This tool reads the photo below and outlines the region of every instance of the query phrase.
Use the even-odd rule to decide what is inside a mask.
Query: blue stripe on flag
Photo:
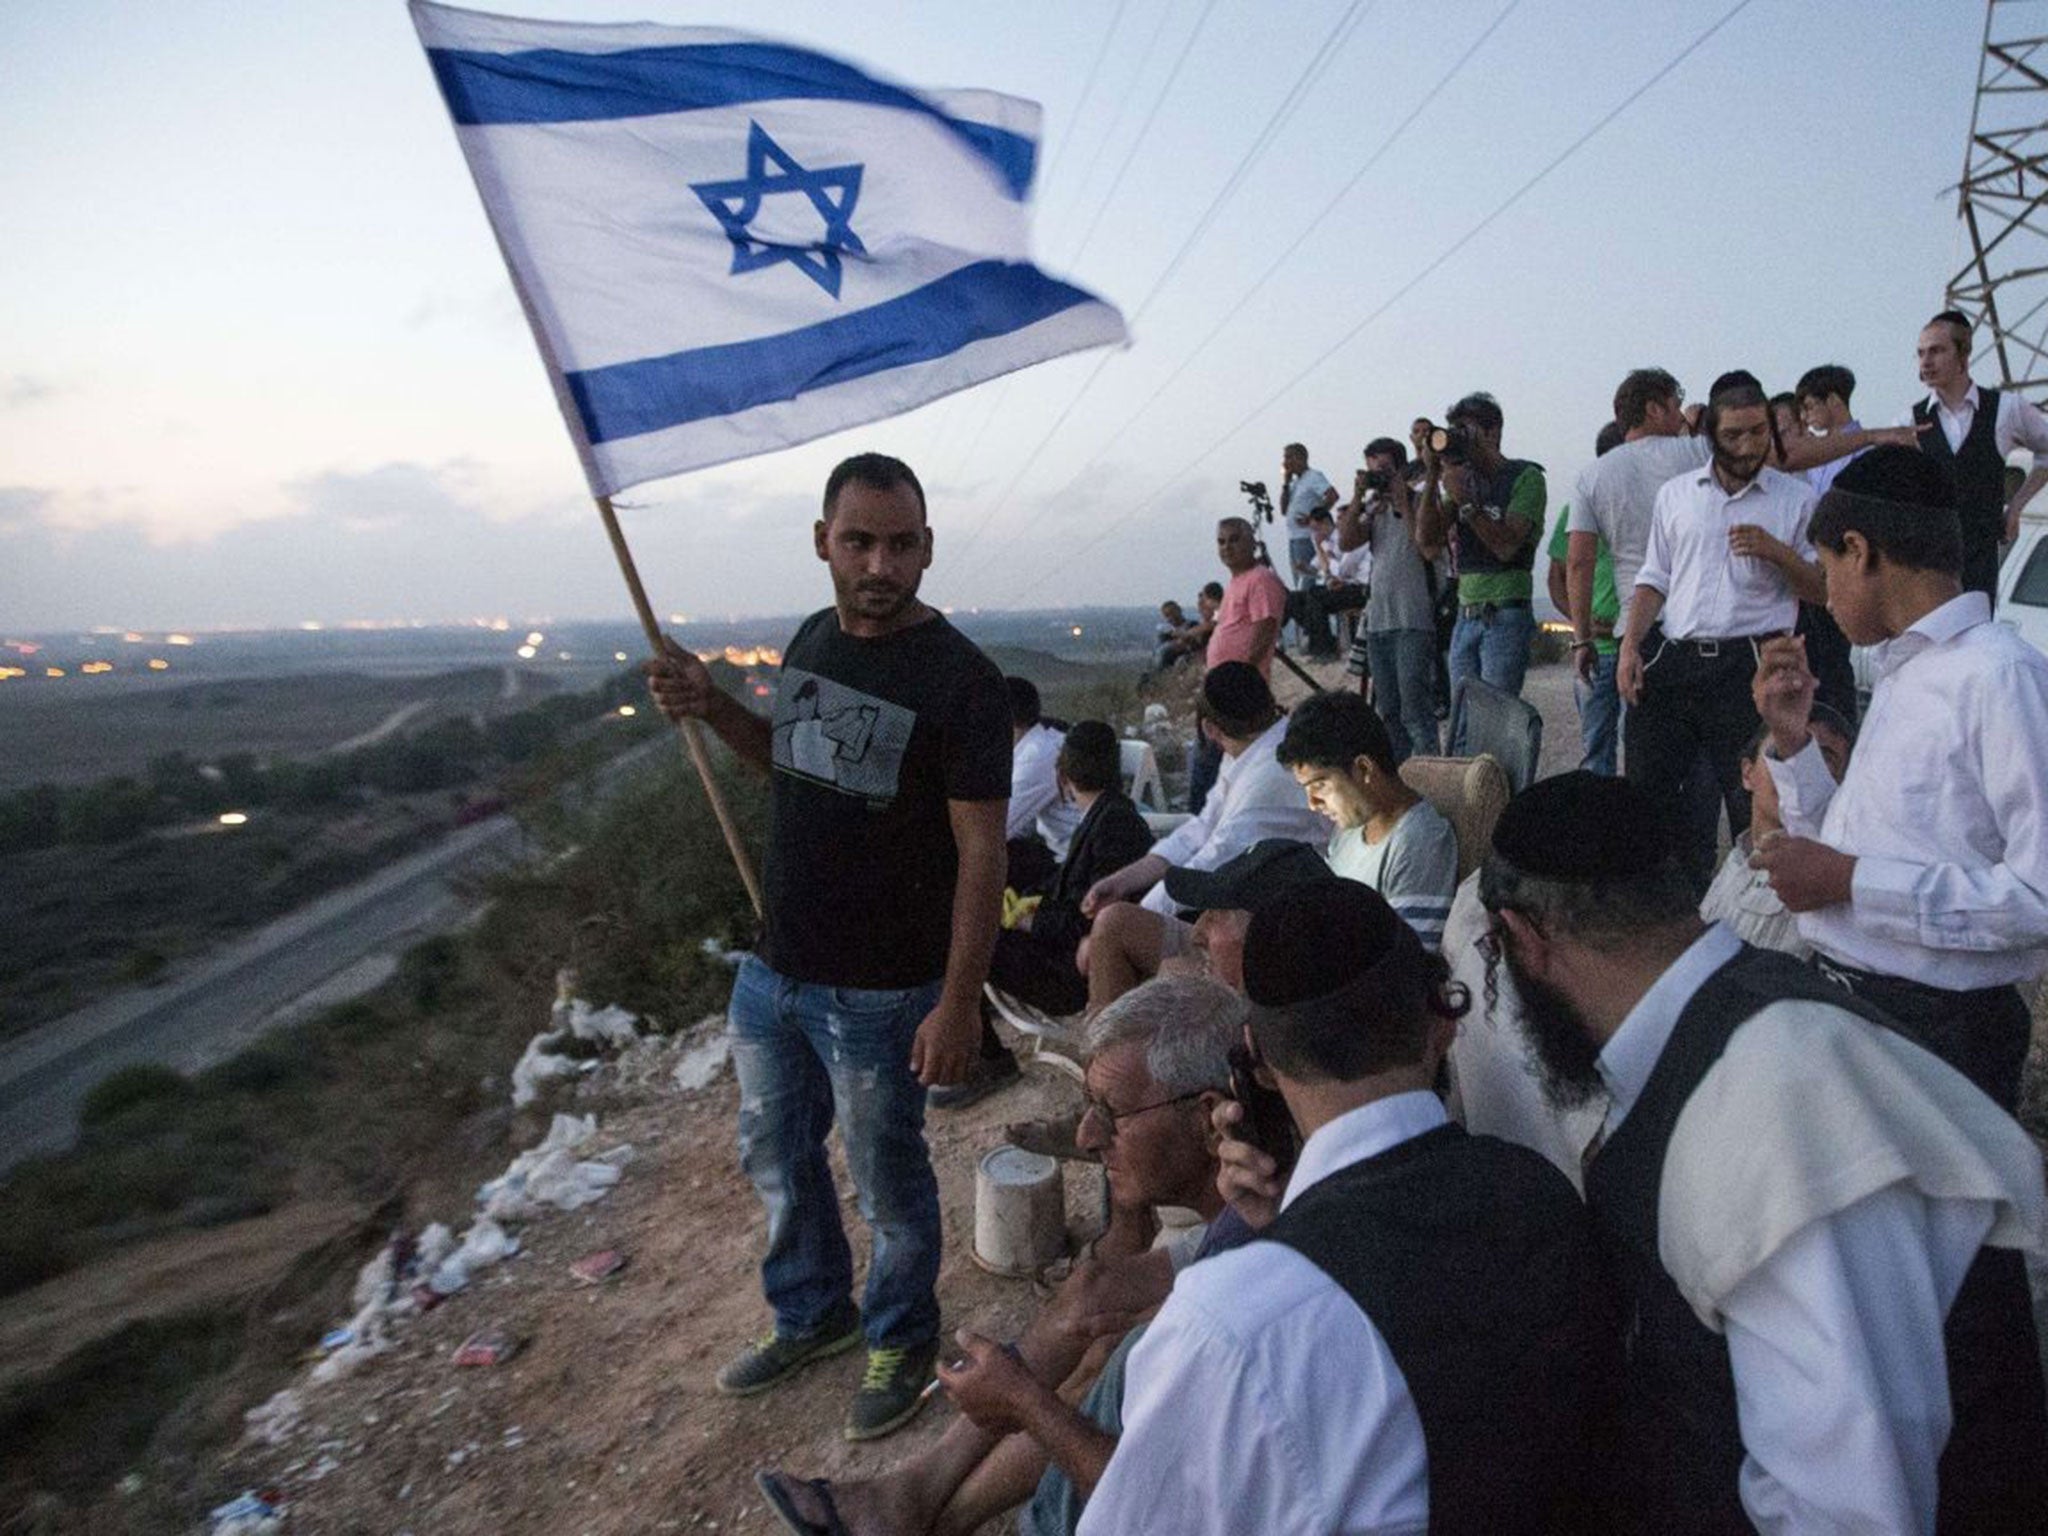
[[[1049,277],[1029,264],[987,261],[969,265],[912,292],[852,313],[778,335],[568,373],[566,379],[590,443],[603,443],[730,414],[950,354],[976,341],[1006,335],[1078,305],[1101,302],[1092,295]]]
[[[996,169],[1014,198],[1023,199],[1030,186],[1036,162],[1036,140],[1007,130],[954,118],[915,94],[875,80],[848,65],[822,55],[767,43],[729,43],[640,48],[604,53],[541,49],[506,54],[429,48],[428,58],[457,125],[524,124],[618,119],[776,100],[835,100],[879,105],[926,115],[945,126]]]

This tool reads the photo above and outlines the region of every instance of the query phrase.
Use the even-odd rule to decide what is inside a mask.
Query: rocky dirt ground
[[[273,1446],[252,1435],[219,1469],[223,1497],[242,1488],[277,1491],[287,1505],[282,1529],[308,1536],[408,1532],[436,1536],[780,1530],[751,1483],[752,1468],[770,1463],[843,1479],[884,1469],[938,1435],[951,1411],[941,1402],[891,1439],[857,1448],[841,1439],[840,1423],[862,1367],[858,1350],[818,1365],[782,1389],[745,1401],[717,1395],[711,1378],[729,1354],[768,1325],[755,1274],[764,1222],[732,1148],[737,1094],[727,1069],[711,1087],[685,1096],[667,1088],[579,1096],[565,1108],[599,1114],[599,1147],[629,1142],[635,1152],[622,1180],[603,1201],[574,1213],[552,1213],[523,1227],[523,1251],[399,1332],[396,1346],[334,1384],[297,1384],[304,1417]],[[989,1276],[971,1260],[975,1162],[999,1140],[1000,1124],[1073,1103],[1073,1080],[1038,1066],[1013,1088],[929,1125],[948,1241],[940,1283],[946,1330],[967,1325],[1000,1338],[1014,1335],[1038,1303],[1030,1282]],[[468,1335],[487,1324],[505,1327],[523,1342],[517,1354],[498,1367],[457,1368],[451,1356]],[[568,1273],[577,1257],[610,1247],[629,1255],[627,1267],[604,1285],[584,1286]],[[865,1236],[835,1144],[835,1164],[858,1263],[865,1263]],[[1070,1176],[1069,1206],[1082,1224],[1101,1196],[1082,1171]]]

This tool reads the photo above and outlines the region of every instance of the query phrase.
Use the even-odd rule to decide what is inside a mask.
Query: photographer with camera
[[[1369,548],[1372,574],[1364,616],[1364,643],[1375,706],[1385,724],[1396,764],[1414,754],[1432,755],[1438,750],[1434,697],[1435,637],[1428,562],[1432,554],[1421,546],[1419,525],[1407,479],[1408,455],[1395,438],[1381,436],[1365,446],[1365,466],[1355,477],[1353,499],[1338,510],[1337,538],[1340,549]]]
[[[1419,537],[1427,553],[1451,542],[1457,562],[1459,615],[1453,633],[1449,666],[1453,697],[1463,679],[1475,676],[1515,697],[1521,693],[1535,626],[1531,603],[1534,561],[1545,518],[1546,484],[1540,464],[1504,457],[1501,451],[1503,413],[1491,394],[1468,394],[1447,411],[1447,426],[1429,430],[1421,444],[1426,471],[1419,514]],[[1464,755],[1466,745],[1454,732],[1451,755]]]

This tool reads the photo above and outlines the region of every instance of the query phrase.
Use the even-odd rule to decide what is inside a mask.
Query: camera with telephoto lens
[[[1463,427],[1452,425],[1448,426],[1431,426],[1426,439],[1431,449],[1440,459],[1453,464],[1464,463],[1469,457],[1472,438]]]
[[[1394,472],[1389,469],[1368,469],[1361,472],[1361,481],[1366,489],[1383,494],[1391,490],[1394,480]]]

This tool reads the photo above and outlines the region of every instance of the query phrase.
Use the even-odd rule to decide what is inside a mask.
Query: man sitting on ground
[[[1078,1013],[1087,1002],[1087,984],[1075,964],[1076,950],[1092,925],[1082,909],[1082,898],[1100,878],[1144,856],[1154,843],[1153,835],[1121,783],[1120,744],[1112,728],[1103,721],[1080,721],[1068,731],[1058,757],[1057,773],[1081,818],[1066,855],[1041,903],[998,935],[989,978],[996,987],[1051,1015]]]
[[[1327,849],[1333,872],[1378,891],[1432,951],[1438,950],[1458,879],[1458,847],[1451,823],[1399,777],[1387,729],[1372,706],[1355,694],[1321,693],[1302,702],[1291,716],[1276,755],[1303,787],[1310,805],[1338,827]]]
[[[1244,950],[1251,1040],[1306,1141],[1283,1193],[1233,1178],[1244,1215],[1267,1221],[1258,1240],[1184,1270],[1128,1365],[1121,1438],[1100,1435],[1045,1390],[1025,1386],[988,1412],[972,1392],[983,1375],[1020,1376],[991,1344],[965,1336],[970,1363],[940,1371],[967,1413],[1029,1426],[1088,1495],[1081,1532],[1416,1531],[1514,1533],[1572,1530],[1604,1333],[1593,1234],[1567,1182],[1532,1153],[1451,1127],[1431,1086],[1463,1002],[1445,991],[1444,968],[1376,893],[1344,881],[1284,893],[1253,912]],[[1224,1156],[1258,1156],[1233,1140]]]
[[[1629,1322],[1620,1407],[1595,1477],[1619,1532],[1661,1536],[1733,1531],[2008,1532],[2048,1530],[2048,1414],[2021,1250],[2038,1247],[2048,1213],[2039,1147],[1975,1086],[1850,993],[1785,955],[1746,947],[1725,927],[1702,924],[1667,821],[1638,785],[1577,772],[1535,783],[1506,807],[1480,878],[1494,955],[1516,980],[1530,1036],[1560,1103],[1606,1089],[1607,1112],[1585,1155],[1586,1191]]]
[[[1144,1328],[1131,1325],[1164,1301],[1177,1270],[1244,1240],[1250,1231],[1221,1204],[1208,1114],[1229,1090],[1228,1050],[1241,1038],[1245,1008],[1241,998],[1211,980],[1186,976],[1161,978],[1128,994],[1093,1020],[1088,1033],[1087,1102],[1079,1137],[1105,1163],[1114,1211],[1136,1219],[1117,1221],[1016,1344],[1015,1371],[1048,1395],[1074,1375],[1104,1330],[1125,1336],[1080,1400],[1080,1414],[1090,1427],[1113,1437],[1118,1432],[1126,1358]],[[1018,1523],[1025,1536],[1068,1536],[1080,1508],[1072,1486],[1030,1434],[988,1432],[963,1415],[928,1449],[905,1465],[873,1479],[835,1484],[763,1470],[756,1481],[785,1525],[799,1533],[843,1531],[850,1536],[972,1531],[1030,1499]],[[1145,1248],[1160,1204],[1193,1208],[1207,1220],[1165,1247]],[[985,1376],[963,1391],[1010,1395],[1011,1382]]]
[[[1224,758],[1214,789],[1200,812],[1155,845],[1148,854],[1098,881],[1083,898],[1082,911],[1094,921],[1080,965],[1089,982],[1088,1007],[1097,1009],[1159,971],[1162,961],[1186,951],[1189,925],[1177,918],[1170,894],[1157,883],[1170,868],[1212,869],[1265,837],[1283,837],[1321,845],[1329,839],[1329,824],[1309,806],[1301,787],[1273,755],[1284,732],[1283,717],[1263,677],[1246,662],[1222,662],[1207,672],[1196,705],[1198,729]]]

